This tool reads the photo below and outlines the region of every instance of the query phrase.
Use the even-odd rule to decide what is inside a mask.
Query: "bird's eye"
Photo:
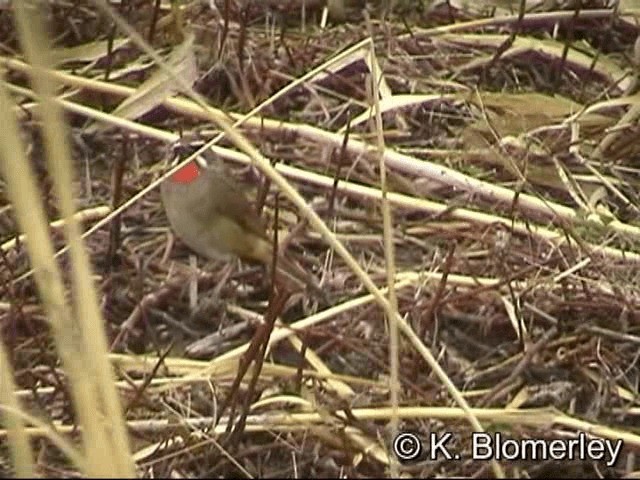
[[[175,155],[178,155],[182,157],[185,157],[190,155],[203,146],[205,142],[202,140],[197,140],[185,138],[181,138],[173,143],[171,147]]]

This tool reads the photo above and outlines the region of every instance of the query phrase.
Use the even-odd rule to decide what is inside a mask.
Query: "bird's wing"
[[[219,214],[231,217],[245,229],[250,232],[263,238],[267,238],[266,232],[263,219],[257,214],[252,204],[248,199],[242,187],[231,177],[231,173],[220,175],[217,171],[210,170],[207,175],[217,175],[215,184],[218,190],[217,195],[222,195],[226,198],[224,202],[215,202],[214,207]]]

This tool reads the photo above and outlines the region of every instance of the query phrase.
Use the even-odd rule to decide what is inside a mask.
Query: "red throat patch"
[[[200,174],[201,169],[200,168],[196,161],[192,161],[180,169],[171,176],[171,180],[177,183],[188,184],[195,180]]]

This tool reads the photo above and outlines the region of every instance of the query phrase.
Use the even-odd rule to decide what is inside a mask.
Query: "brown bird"
[[[273,263],[273,246],[267,235],[262,219],[255,211],[242,188],[220,164],[202,168],[195,159],[184,166],[161,184],[161,198],[170,224],[175,234],[190,248],[198,254],[209,259],[230,259],[236,257],[244,260],[257,261],[271,267]],[[276,279],[282,281],[287,288],[296,290],[308,287],[314,290],[319,289],[313,277],[298,265],[279,254],[276,262],[277,268]]]

